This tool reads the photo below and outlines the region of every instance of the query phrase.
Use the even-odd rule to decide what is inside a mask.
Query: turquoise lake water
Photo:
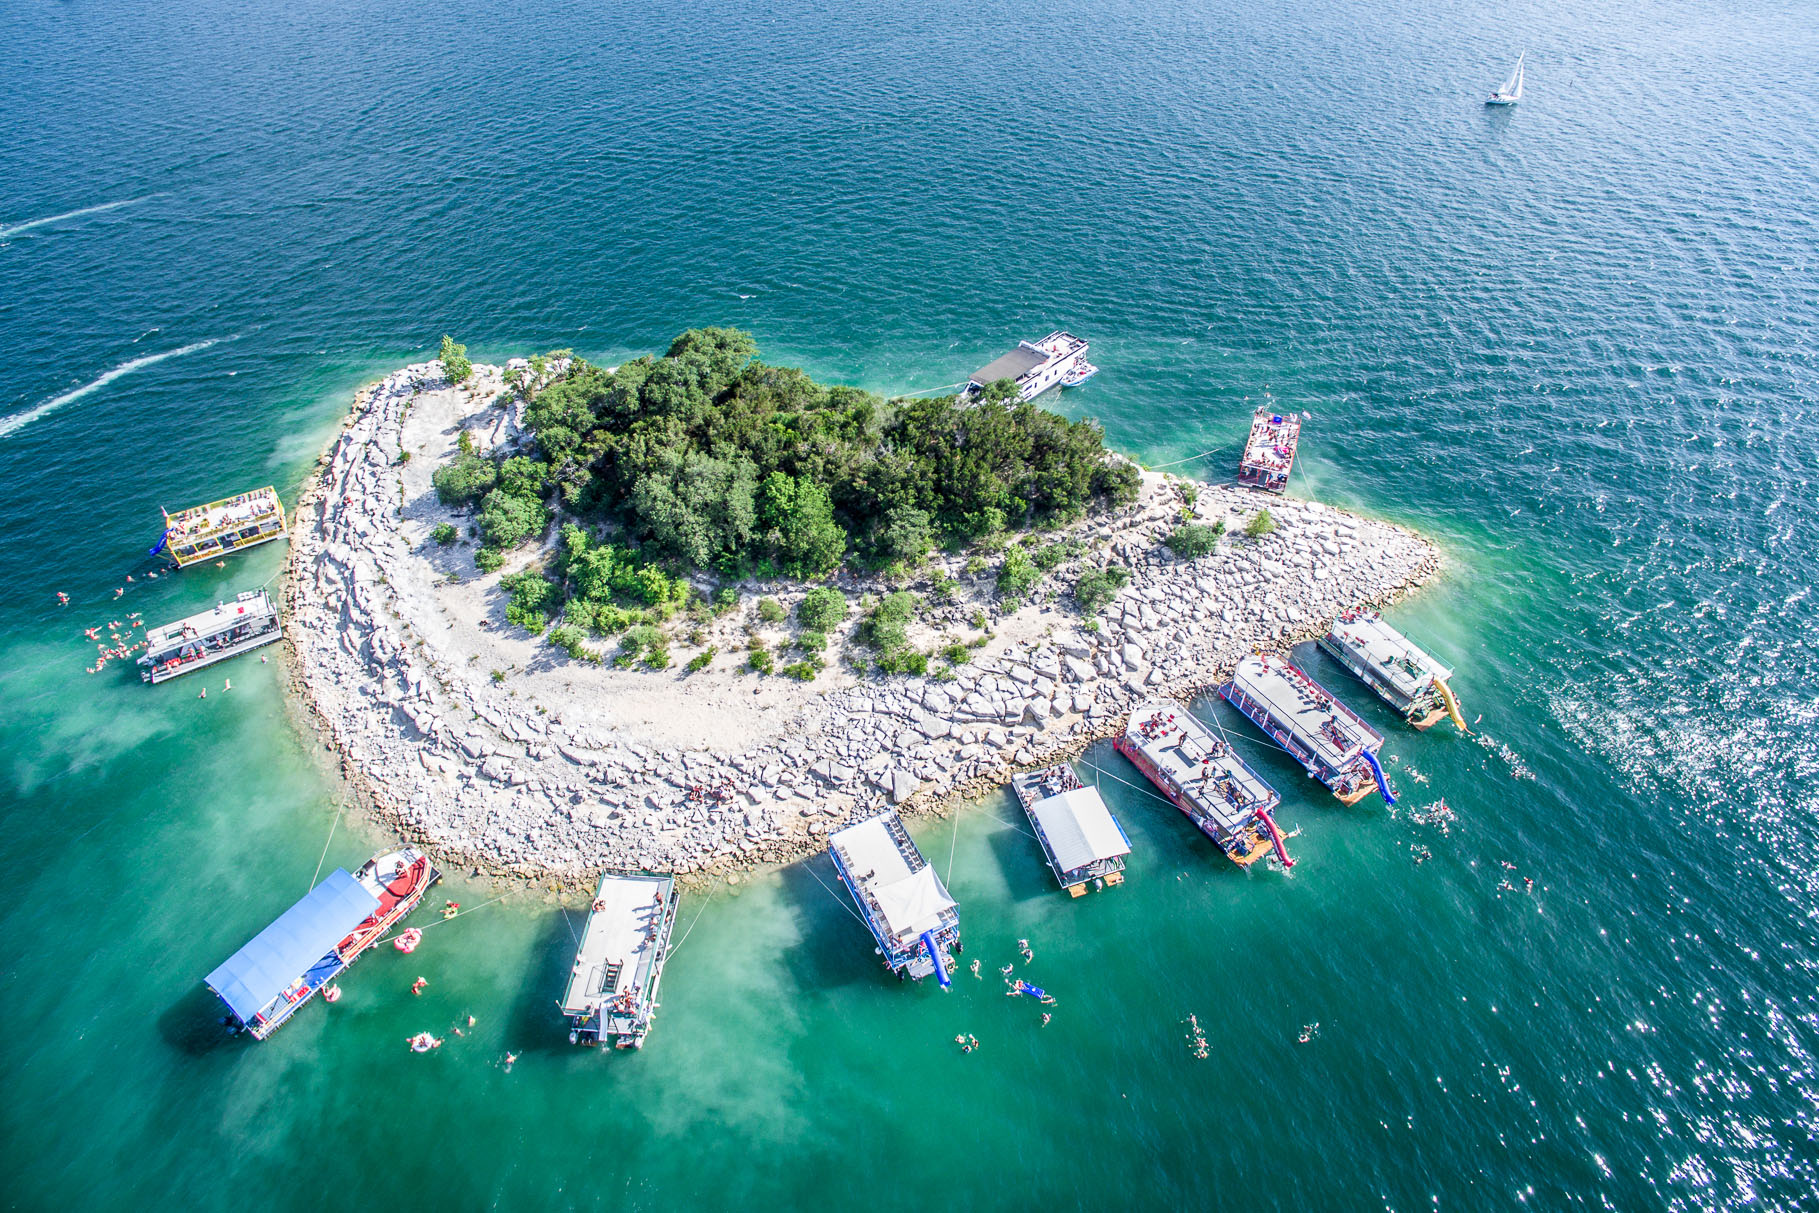
[[[0,1173],[13,1208],[305,1209],[329,1201],[449,1208],[876,1207],[1789,1208],[1810,1202],[1819,1174],[1819,810],[1814,578],[1819,391],[1819,44],[1810,4],[1075,3],[509,4],[0,4],[0,841]],[[701,323],[749,328],[771,360],[885,391],[951,384],[1016,340],[1065,326],[1090,338],[1100,377],[1052,405],[1100,418],[1117,448],[1209,478],[1229,475],[1250,408],[1265,396],[1309,414],[1294,491],[1422,527],[1447,548],[1448,574],[1391,616],[1448,660],[1480,738],[1411,731],[1320,657],[1313,670],[1383,730],[1403,806],[1343,808],[1270,750],[1249,748],[1300,833],[1293,875],[1232,869],[1105,746],[1087,758],[1136,847],[1126,886],[1073,903],[1055,891],[1007,796],[915,829],[949,878],[984,978],[943,993],[887,979],[820,860],[687,901],[655,1031],[636,1057],[572,1050],[556,1010],[577,917],[526,893],[429,931],[415,956],[379,951],[264,1046],[223,1040],[200,978],[307,889],[319,856],[352,867],[385,837],[335,820],[338,788],[284,709],[278,663],[237,662],[232,693],[142,687],[121,665],[90,677],[84,629],[137,609],[156,622],[273,576],[282,550],[131,586],[159,513],[270,481],[292,498],[359,385],[457,335],[481,358],[566,346],[612,361]],[[992,975],[1023,937],[1057,1006],[1046,1027]],[[1528,97],[1512,111],[1480,104],[1525,49]],[[1410,814],[1444,795],[1460,819],[1447,834]],[[494,893],[454,872],[445,894],[476,907]],[[475,1028],[422,1058],[406,1036]],[[1189,1055],[1187,1016],[1209,1027],[1212,1056]]]

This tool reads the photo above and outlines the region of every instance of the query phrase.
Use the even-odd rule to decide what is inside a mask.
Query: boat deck
[[[613,1020],[635,1020],[637,1016],[614,1011],[631,1012],[635,1004],[650,998],[667,943],[667,925],[673,918],[674,879],[670,876],[609,873],[602,876],[577,952],[561,1008],[569,1016],[602,1015],[608,1031],[630,1030],[630,1024],[618,1025]]]
[[[1357,761],[1365,750],[1376,751],[1383,742],[1382,736],[1300,669],[1287,661],[1252,655],[1239,662],[1230,689],[1261,707],[1289,736],[1280,738],[1306,762],[1311,759],[1332,772],[1343,771]]]
[[[1450,678],[1453,672],[1372,611],[1355,611],[1340,617],[1328,634],[1329,648],[1341,646],[1365,665],[1405,701],[1412,700],[1430,689],[1435,678]]]
[[[274,486],[265,487],[170,514],[165,512],[166,529],[163,541],[177,564],[183,566],[280,538],[285,532],[284,510]]]
[[[1239,482],[1279,492],[1285,487],[1292,469],[1298,443],[1300,420],[1294,413],[1274,413],[1267,406],[1256,410],[1240,463]]]
[[[1145,703],[1132,713],[1124,737],[1184,799],[1226,831],[1237,833],[1261,810],[1268,811],[1280,803],[1280,796],[1231,750],[1231,746],[1177,701],[1161,700]]]

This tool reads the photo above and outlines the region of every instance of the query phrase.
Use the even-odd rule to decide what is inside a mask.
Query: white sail
[[[1521,98],[1524,75],[1523,61],[1525,57],[1525,53],[1520,57],[1510,76],[1497,90],[1495,95],[1501,98],[1514,101]]]

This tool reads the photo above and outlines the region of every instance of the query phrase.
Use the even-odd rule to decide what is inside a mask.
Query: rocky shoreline
[[[378,817],[442,857],[499,877],[582,882],[605,866],[709,875],[788,861],[822,848],[827,830],[895,804],[904,812],[932,811],[1001,786],[1014,769],[1058,761],[1115,732],[1140,698],[1200,695],[1221,683],[1241,655],[1317,636],[1346,607],[1389,602],[1431,579],[1443,564],[1437,547],[1409,530],[1321,505],[1240,490],[1147,474],[1139,503],[1115,516],[1092,516],[1068,530],[1097,561],[1125,564],[1131,579],[1090,631],[1069,608],[1036,602],[989,620],[973,659],[943,677],[859,677],[843,669],[807,684],[730,668],[616,670],[575,662],[505,626],[495,576],[462,575],[457,556],[428,542],[430,527],[452,516],[437,503],[428,475],[463,430],[487,449],[518,439],[511,410],[493,405],[503,368],[476,366],[470,384],[449,387],[437,362],[406,367],[357,395],[351,416],[297,503],[283,592],[292,687],[358,798]],[[1189,496],[1200,519],[1238,521],[1267,505],[1278,529],[1260,539],[1228,538],[1204,558],[1179,560],[1159,541],[1182,516]],[[959,599],[932,613],[937,624],[994,615],[989,591],[958,578]],[[840,584],[856,593],[884,587],[847,578]],[[797,586],[762,587],[782,600]]]

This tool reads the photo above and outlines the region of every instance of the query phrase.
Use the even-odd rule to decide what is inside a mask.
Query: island
[[[603,369],[565,351],[493,365],[471,364],[458,344],[364,389],[298,503],[283,593],[291,686],[362,805],[415,842],[491,875],[583,886],[603,867],[711,875],[791,860],[824,847],[828,832],[885,807],[938,813],[1117,733],[1134,704],[1163,695],[1190,699],[1219,685],[1242,657],[1318,636],[1346,608],[1388,603],[1431,579],[1443,564],[1437,546],[1411,530],[1325,505],[1151,472],[1104,448],[1099,429],[1018,400],[1007,382],[967,398],[887,399],[762,363],[747,334],[709,328],[682,334],[665,354]]]

